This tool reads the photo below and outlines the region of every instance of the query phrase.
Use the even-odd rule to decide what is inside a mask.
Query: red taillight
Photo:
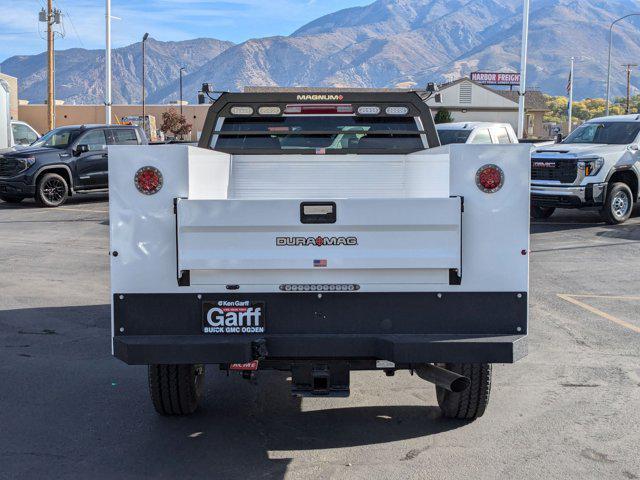
[[[290,104],[286,106],[284,113],[287,114],[340,114],[353,114],[353,107],[349,104]]]
[[[478,169],[476,176],[476,184],[484,193],[494,193],[502,188],[504,181],[504,174],[501,168],[493,164],[487,164]]]
[[[162,188],[163,180],[162,174],[156,167],[146,166],[139,169],[135,174],[134,181],[136,188],[142,193],[148,195],[155,194]]]

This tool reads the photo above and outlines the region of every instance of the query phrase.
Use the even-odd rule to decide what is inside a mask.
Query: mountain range
[[[519,71],[522,24],[522,0],[377,0],[367,6],[345,9],[319,18],[303,26],[290,35],[252,39],[239,44],[206,38],[174,42],[149,39],[147,43],[146,68],[147,103],[164,103],[178,98],[178,79],[180,67],[185,67],[184,99],[193,102],[203,82],[211,83],[216,90],[239,90],[248,85],[361,87],[422,86],[431,81],[446,82],[475,71]],[[628,13],[640,11],[640,0],[532,0],[531,5],[528,72],[528,84],[554,95],[565,94],[571,56],[576,58],[575,93],[577,98],[605,96],[609,24],[615,19]],[[70,103],[102,103],[104,96],[104,50],[74,49],[56,51],[56,97]],[[113,103],[139,103],[141,99],[141,44],[137,43],[113,50]],[[1,71],[19,78],[20,97],[35,103],[43,102],[46,89],[46,53],[11,57],[0,64]],[[626,92],[626,74],[621,64],[640,60],[640,22],[636,17],[620,23],[615,28],[612,79],[612,94],[621,95]],[[635,91],[640,84],[637,77],[632,83]]]

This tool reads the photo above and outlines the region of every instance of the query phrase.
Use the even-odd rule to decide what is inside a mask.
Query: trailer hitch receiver
[[[314,364],[310,363],[296,364],[292,365],[291,369],[292,373],[292,394],[295,396],[301,396],[305,397],[312,396],[348,397],[350,376],[349,364],[345,362],[333,362],[325,364]]]

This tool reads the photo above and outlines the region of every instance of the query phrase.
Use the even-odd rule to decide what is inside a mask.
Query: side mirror
[[[563,137],[562,133],[558,133],[556,137],[555,143],[561,143],[563,139]]]
[[[640,145],[636,143],[634,144],[629,145],[629,150],[632,151],[636,152],[640,150]]]
[[[81,144],[77,145],[74,151],[74,154],[77,156],[81,155],[81,154],[89,152],[89,146],[85,144]]]

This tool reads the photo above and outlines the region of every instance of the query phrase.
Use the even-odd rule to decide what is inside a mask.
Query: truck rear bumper
[[[285,358],[300,359],[319,358],[340,359],[355,359],[370,358],[390,361],[399,364],[454,362],[475,363],[512,363],[527,355],[527,339],[525,335],[501,335],[497,336],[483,335],[356,335],[338,334],[334,335],[278,335],[262,337],[229,337],[160,335],[116,337],[113,343],[115,356],[126,363],[134,365],[143,364],[244,363],[256,358],[255,341],[264,339],[267,359]]]
[[[527,292],[397,292],[305,293],[163,294],[117,294],[113,296],[114,333],[113,348],[116,357],[130,364],[221,363],[242,363],[257,359],[308,359],[312,358],[388,360],[400,365],[433,362],[511,363],[526,355],[527,311]],[[267,313],[264,332],[244,334],[216,334],[202,333],[208,325],[204,319],[212,302],[260,303]]]

